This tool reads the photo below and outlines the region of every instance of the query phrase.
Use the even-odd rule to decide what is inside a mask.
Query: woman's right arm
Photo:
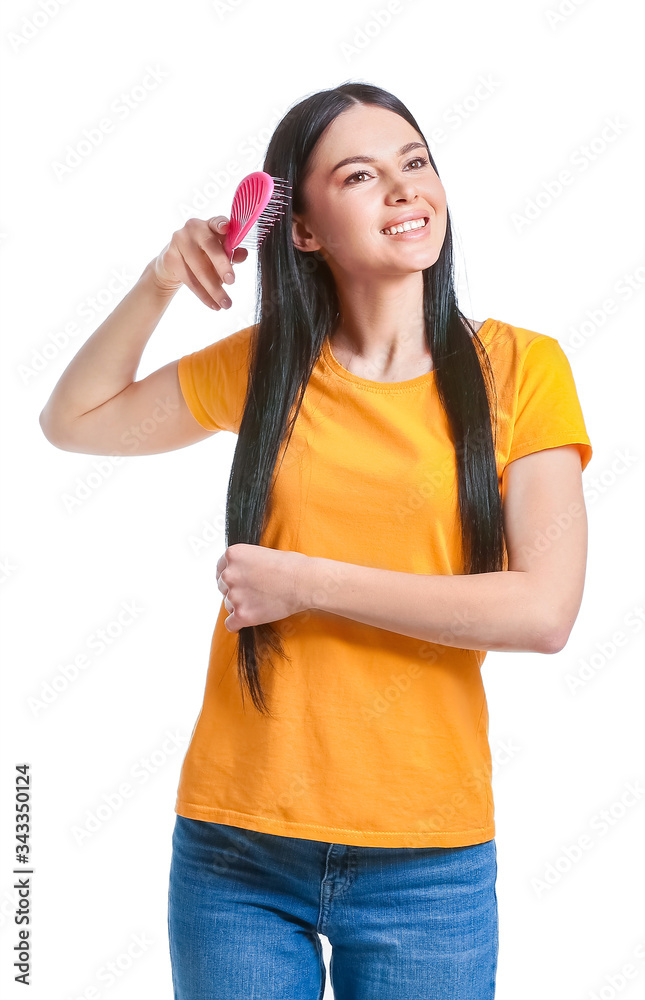
[[[185,283],[207,305],[218,310],[227,296],[222,287],[223,275],[232,268],[222,246],[228,222],[221,216],[209,221],[191,219],[176,233],[161,254],[147,265],[137,282],[76,354],[61,376],[40,415],[40,426],[50,443],[64,450],[96,455],[147,455],[174,450],[204,439],[212,434],[196,421],[185,402],[178,379],[178,360],[173,361],[138,382],[135,377],[145,346],[177,290]],[[232,262],[238,263],[246,259],[248,250],[237,247]]]

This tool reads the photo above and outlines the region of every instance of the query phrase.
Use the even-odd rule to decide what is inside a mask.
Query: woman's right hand
[[[234,279],[233,269],[223,246],[230,219],[218,215],[209,220],[189,219],[182,228],[174,233],[171,240],[151,264],[155,280],[161,289],[171,292],[175,291],[184,283],[206,304],[213,309],[228,308],[232,303],[223,288],[223,283],[232,283]],[[236,247],[233,253],[233,263],[243,262],[249,254],[245,247]],[[225,276],[230,273],[231,277],[226,280]]]

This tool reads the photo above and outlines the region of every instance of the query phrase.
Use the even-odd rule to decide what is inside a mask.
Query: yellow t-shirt
[[[309,610],[282,620],[279,627],[290,662],[276,656],[260,676],[274,719],[259,714],[247,693],[243,711],[237,671],[237,635],[223,627],[228,613],[222,601],[212,640],[204,699],[182,767],[175,809],[180,815],[271,834],[352,845],[382,847],[454,847],[482,843],[495,837],[487,704],[480,671],[486,652],[422,641],[325,612]],[[351,563],[412,573],[449,575],[462,573],[462,553],[457,504],[455,454],[432,371],[404,382],[382,383],[351,374],[336,360],[326,339],[307,387],[291,441],[276,481],[271,516],[261,540],[263,545]],[[488,318],[478,332],[494,367],[498,397],[498,474],[503,497],[508,462],[540,449],[576,443],[585,468],[592,454],[569,362],[556,339]],[[251,326],[179,359],[179,378],[183,395],[196,420],[207,429],[238,432],[243,411]]]

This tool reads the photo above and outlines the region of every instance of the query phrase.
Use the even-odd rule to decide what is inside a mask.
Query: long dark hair
[[[277,460],[282,446],[286,451],[313,367],[339,315],[339,302],[332,272],[319,252],[302,252],[292,243],[292,214],[304,211],[303,186],[310,157],[322,133],[341,113],[360,103],[381,107],[398,114],[424,138],[415,119],[400,100],[380,87],[352,82],[307,97],[288,111],[271,137],[263,167],[268,174],[286,179],[292,187],[292,200],[283,217],[266,236],[258,249],[258,299],[250,346],[247,394],[228,486],[226,522],[227,546],[238,543],[259,544],[268,517]],[[458,466],[458,495],[465,574],[502,570],[505,552],[501,501],[495,455],[497,408],[493,371],[483,345],[457,306],[454,285],[451,223],[448,215],[445,238],[437,262],[422,272],[426,343],[432,357],[438,393],[449,422]],[[243,692],[246,685],[257,710],[270,715],[259,679],[260,655],[273,651],[287,660],[280,635],[271,623],[241,628],[238,633],[238,676]],[[489,391],[495,398],[492,417]]]

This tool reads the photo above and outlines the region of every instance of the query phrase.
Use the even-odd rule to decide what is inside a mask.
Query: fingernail
[[[224,274],[224,280],[225,282],[230,284],[234,282],[234,275],[232,272],[228,272]]]

